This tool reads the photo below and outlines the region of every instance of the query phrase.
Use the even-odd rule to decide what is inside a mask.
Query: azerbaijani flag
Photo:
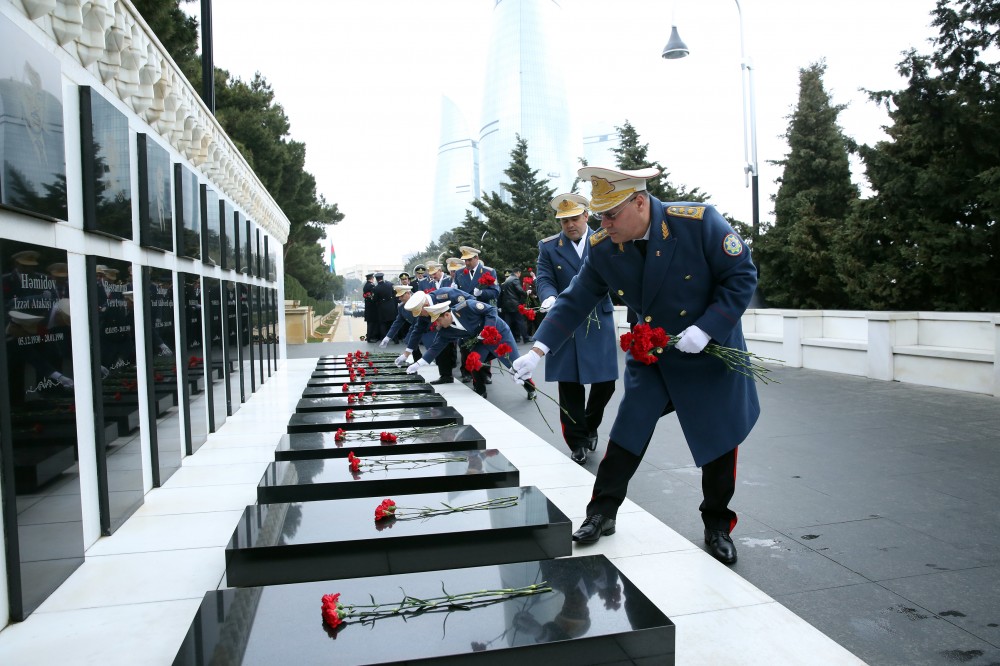
[[[335,273],[334,261],[335,259],[335,251],[333,243],[331,241],[330,248],[330,272],[331,274]]]

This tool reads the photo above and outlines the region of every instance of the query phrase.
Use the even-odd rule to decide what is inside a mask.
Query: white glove
[[[397,368],[402,368],[406,363],[408,357],[412,350],[406,349],[403,353],[394,360],[394,363]]]
[[[422,358],[420,360],[414,363],[409,365],[406,370],[406,374],[416,374],[420,368],[430,365]]]
[[[710,336],[698,327],[693,325],[687,328],[678,335],[679,339],[675,347],[680,351],[687,353],[698,353],[702,351],[710,341]]]
[[[555,304],[556,298],[555,296],[549,296],[541,303],[540,308],[541,312],[546,312]]]
[[[516,382],[521,383],[525,380],[530,379],[534,370],[538,363],[541,357],[533,351],[530,350],[516,359],[512,362],[513,378]]]
[[[388,345],[390,341],[390,337],[384,337],[379,344],[379,348],[381,349],[385,349]]]
[[[474,297],[478,297],[482,294],[482,290],[477,287],[478,288],[474,288],[473,293]]]

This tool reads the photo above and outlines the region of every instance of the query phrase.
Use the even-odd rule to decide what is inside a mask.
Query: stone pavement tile
[[[988,563],[985,556],[961,549],[885,518],[876,518],[831,524],[818,524],[784,532],[794,537],[801,543],[870,580],[879,581],[943,570],[959,570],[977,567]]]
[[[945,509],[921,511],[914,511],[905,506],[897,507],[886,513],[885,517],[905,527],[911,528],[936,539],[952,545],[963,553],[972,554],[984,563],[993,564],[1000,564],[1000,516],[995,504],[977,507],[975,511],[956,509]],[[996,593],[1000,598],[1000,589]]]
[[[860,520],[870,517],[870,513],[863,507],[851,502],[848,498],[826,494],[805,486],[796,479],[774,479],[768,486],[746,487],[740,486],[740,477],[738,472],[737,487],[746,491],[738,491],[740,512],[786,534],[789,529],[809,526]]]
[[[745,533],[742,526],[732,535],[740,556],[731,569],[772,596],[822,589],[869,582],[868,580],[805,546],[788,536],[776,531],[770,530],[753,533]]]
[[[867,516],[886,516],[894,510],[902,508],[912,512],[966,511],[972,513],[977,510],[975,503],[956,496],[947,488],[936,490],[922,483],[923,475],[889,476],[875,472],[861,461],[854,470],[834,465],[802,475],[801,484],[858,508],[860,514]],[[947,473],[947,469],[937,473]]]
[[[882,666],[911,666],[965,664],[983,666],[1000,662],[1000,650],[920,606],[874,583],[869,583],[794,594],[776,596],[779,602],[870,664]]]
[[[932,611],[945,620],[988,642],[995,647],[1000,647],[1000,610],[996,604],[1000,593],[1000,565],[960,571],[936,573],[887,581],[882,583],[885,587],[911,602]]]

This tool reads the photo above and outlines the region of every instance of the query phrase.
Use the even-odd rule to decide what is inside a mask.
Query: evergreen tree
[[[932,14],[932,23],[939,31],[929,55],[910,50],[896,68],[909,82],[904,90],[869,92],[871,99],[886,106],[893,124],[886,129],[890,139],[859,149],[875,196],[861,203],[845,234],[851,251],[844,258],[843,274],[858,308],[1000,311],[1000,107],[1000,68],[995,57],[1000,31],[1000,3],[995,0],[939,0]]]
[[[511,163],[503,173],[511,180],[500,184],[510,198],[509,204],[496,191],[470,203],[478,214],[468,211],[462,225],[454,230],[454,236],[447,248],[450,256],[457,256],[460,244],[480,248],[482,260],[488,265],[501,271],[518,266],[533,266],[537,257],[537,244],[540,239],[558,231],[549,202],[556,192],[549,187],[547,179],[538,179],[538,171],[529,167],[527,142],[518,135],[515,147],[511,152]]]
[[[786,159],[772,162],[783,168],[779,189],[773,199],[775,206],[775,224],[769,231],[758,239],[756,258],[761,264],[760,286],[771,306],[787,308],[845,308],[848,303],[843,284],[837,272],[837,238],[859,192],[851,180],[848,152],[852,145],[836,123],[843,106],[833,104],[823,85],[826,64],[821,62],[800,70],[799,95],[797,106],[790,116],[786,137],[789,149]]]
[[[627,119],[622,126],[616,128],[619,138],[619,146],[611,150],[616,156],[617,168],[625,170],[634,170],[652,167],[660,169],[660,176],[647,180],[646,187],[647,191],[662,202],[706,202],[709,197],[701,192],[699,188],[689,190],[684,186],[677,187],[670,183],[668,170],[657,161],[648,158],[648,144],[640,143],[640,137],[636,130]]]

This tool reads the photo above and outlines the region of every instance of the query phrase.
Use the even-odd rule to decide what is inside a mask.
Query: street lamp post
[[[738,11],[740,32],[740,50],[742,77],[745,178],[746,186],[751,187],[752,203],[752,244],[757,241],[759,234],[759,177],[757,155],[755,96],[754,87],[754,69],[750,58],[746,55],[743,16],[739,0],[734,0]],[[676,25],[673,25],[670,37],[662,53],[662,57],[669,60],[683,58],[689,54],[689,50],[679,36]]]

